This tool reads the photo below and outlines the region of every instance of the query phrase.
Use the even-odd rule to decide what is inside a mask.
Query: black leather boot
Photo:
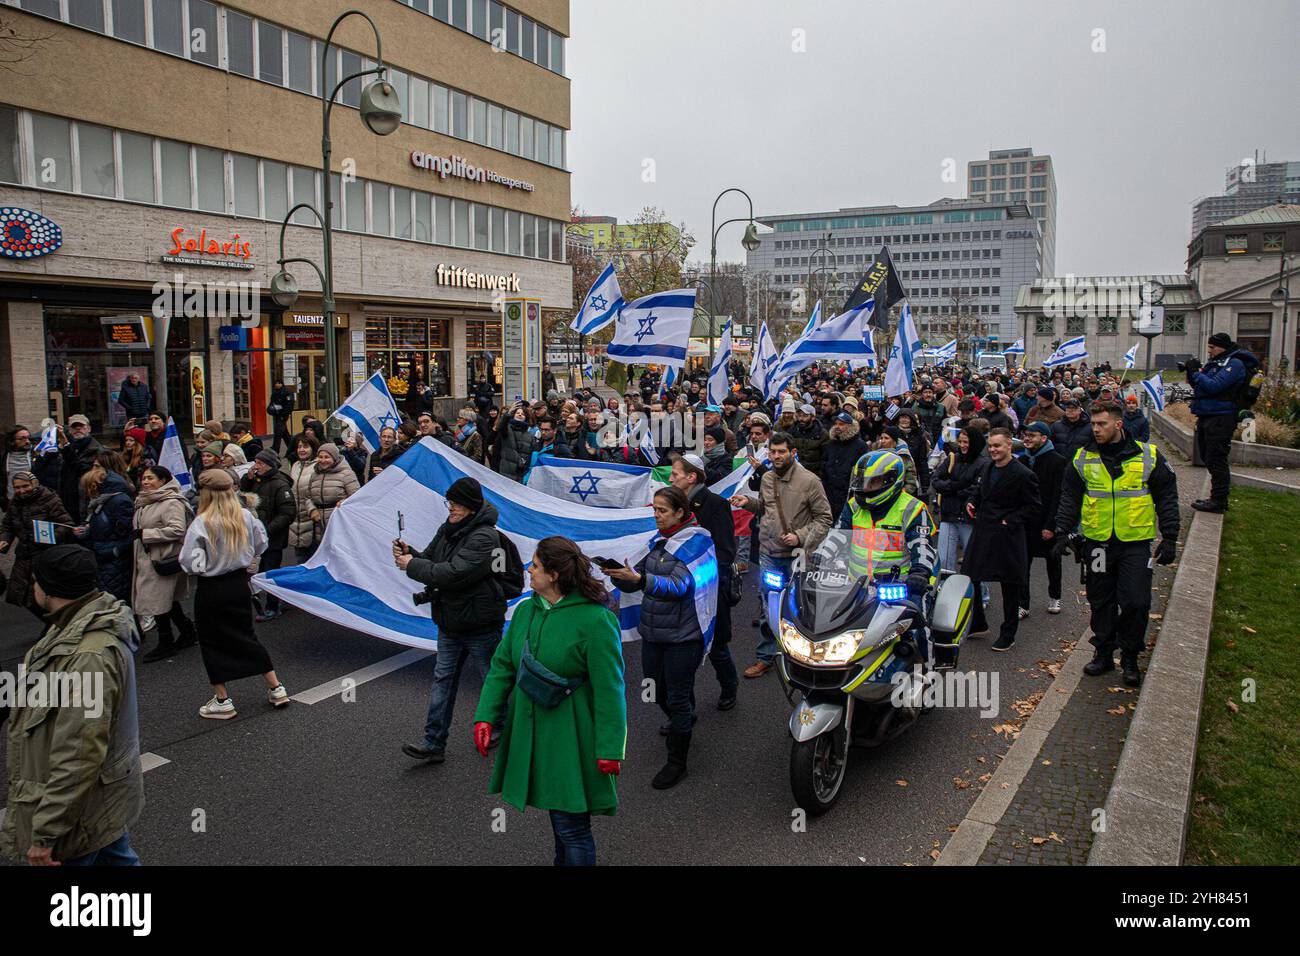
[[[669,733],[667,737],[668,761],[652,780],[652,787],[661,790],[671,788],[687,775],[687,756],[692,734]]]
[[[1142,675],[1139,668],[1136,654],[1124,653],[1121,658],[1121,662],[1123,681],[1126,686],[1133,687],[1140,687],[1142,680]]]
[[[1113,655],[1113,649],[1096,648],[1093,659],[1082,669],[1087,676],[1097,676],[1115,670]]]

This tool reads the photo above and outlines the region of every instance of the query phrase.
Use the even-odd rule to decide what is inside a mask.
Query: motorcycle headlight
[[[864,635],[862,630],[849,631],[827,641],[812,642],[787,621],[782,620],[780,626],[780,641],[785,651],[793,657],[806,664],[843,665],[852,660]]]

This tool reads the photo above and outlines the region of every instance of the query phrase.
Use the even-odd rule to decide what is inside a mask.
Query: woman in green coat
[[[529,569],[533,595],[517,606],[506,634],[495,651],[475,714],[474,741],[481,755],[487,755],[493,724],[504,727],[488,790],[522,811],[526,805],[549,811],[556,844],[555,865],[595,865],[595,848],[590,815],[617,812],[616,782],[626,745],[626,710],[621,637],[616,616],[604,605],[605,588],[592,576],[589,559],[568,539],[554,535],[539,542]]]

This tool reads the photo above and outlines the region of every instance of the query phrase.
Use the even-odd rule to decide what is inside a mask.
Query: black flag
[[[888,330],[888,308],[907,298],[886,245],[851,293],[841,310],[841,314],[859,306],[874,296],[877,303],[869,324],[884,331]],[[883,297],[879,292],[883,284],[884,290]]]

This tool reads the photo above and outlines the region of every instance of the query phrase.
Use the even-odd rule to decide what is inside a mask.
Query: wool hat
[[[761,412],[752,412],[748,417],[751,426],[759,424],[770,428],[772,423],[768,415]]]
[[[446,496],[448,501],[462,506],[475,513],[483,507],[484,500],[480,483],[474,478],[466,476],[458,479],[447,489]]]
[[[780,414],[794,414],[797,409],[793,398],[786,397],[782,402],[780,410]]]
[[[320,445],[317,450],[317,454],[326,454],[330,456],[336,464],[342,460],[342,455],[337,445],[331,442],[327,442]]]
[[[38,553],[33,563],[33,575],[41,588],[48,596],[66,599],[79,598],[97,589],[98,585],[97,561],[93,552],[83,546],[75,544],[64,544],[45,548]]]
[[[1034,421],[1025,426],[1025,431],[1035,431],[1045,436],[1050,437],[1051,432],[1049,427],[1044,422],[1038,421]]]
[[[255,460],[263,463],[275,470],[279,470],[281,463],[280,459],[276,452],[270,449],[264,449],[255,456]]]
[[[720,425],[711,427],[704,429],[704,435],[708,437],[712,437],[719,446],[725,443],[726,435],[725,430]]]
[[[209,454],[214,456],[219,459],[223,453],[223,449],[226,443],[219,440],[214,439],[201,449],[202,454]]]
[[[1215,333],[1208,338],[1208,344],[1227,350],[1231,350],[1235,347],[1235,343],[1227,333],[1221,331]]]
[[[804,404],[799,408],[799,412],[806,415],[816,415],[816,410],[814,406],[810,404]]]
[[[127,430],[125,434],[133,439],[137,445],[144,446],[147,441],[147,433],[144,428],[135,427]]]
[[[228,471],[223,468],[209,468],[202,471],[199,475],[197,481],[200,487],[216,491],[232,490],[234,486],[234,480]]]
[[[225,433],[225,428],[222,422],[215,420],[210,420],[205,422],[203,427],[215,435],[220,435]]]
[[[1054,389],[1046,387],[1042,387],[1037,390],[1037,396],[1044,399],[1055,400],[1058,395]]]
[[[843,407],[847,409],[847,408],[851,407],[856,409],[859,408],[859,403],[857,398],[853,396],[847,396],[843,402]]]
[[[237,465],[247,464],[247,459],[241,447],[233,442],[225,444],[222,450],[222,457],[229,457]]]

